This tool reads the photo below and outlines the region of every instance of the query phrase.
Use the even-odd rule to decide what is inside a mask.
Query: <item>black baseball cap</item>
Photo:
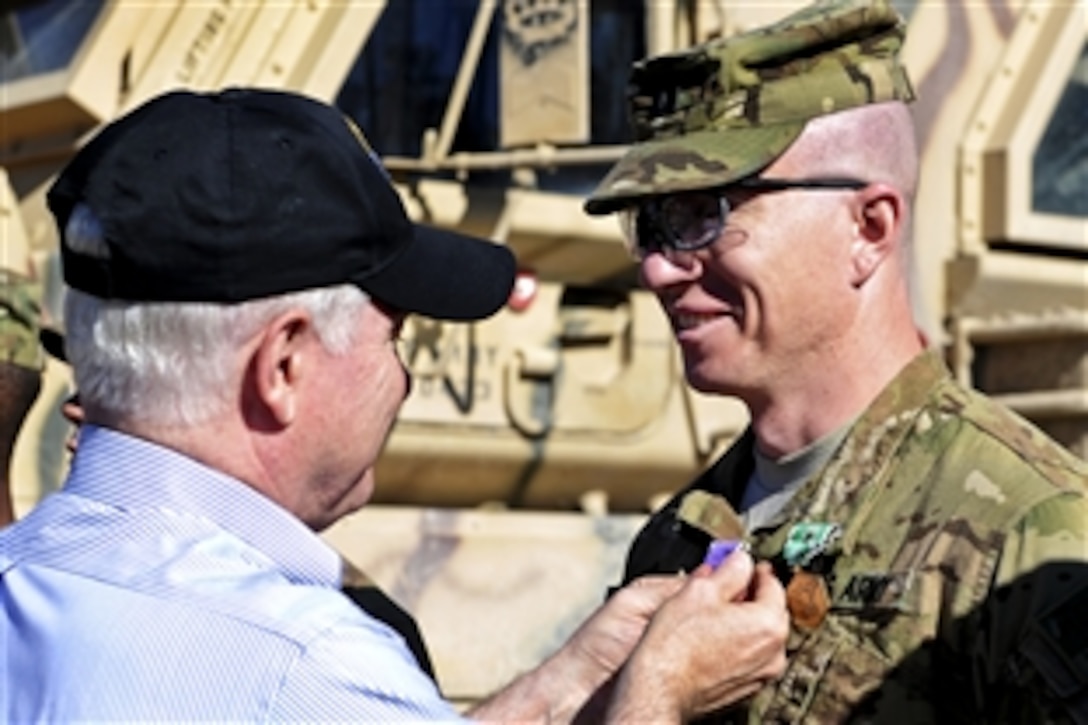
[[[176,91],[157,97],[105,127],[72,159],[49,190],[47,200],[60,230],[64,279],[71,287],[104,299],[152,302],[235,302],[351,282],[380,301],[405,311],[445,320],[472,320],[490,316],[507,301],[515,276],[515,256],[504,246],[410,221],[388,175],[358,128],[340,111],[320,101],[290,92],[251,88],[235,88],[209,93]],[[100,222],[110,258],[101,259],[70,250],[64,237],[68,219],[78,203],[86,203]]]

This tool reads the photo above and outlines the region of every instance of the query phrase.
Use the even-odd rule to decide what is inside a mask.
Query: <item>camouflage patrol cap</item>
[[[887,0],[821,0],[773,24],[725,39],[717,39],[684,51],[648,58],[633,65],[628,93],[636,141],[584,204],[589,215],[614,212],[645,196],[721,186],[756,173],[780,155],[798,138],[808,119],[862,105],[893,100],[913,101],[913,89],[898,56],[905,32],[905,23]]]
[[[43,365],[43,358],[38,340],[40,312],[40,287],[37,283],[22,275],[10,270],[0,268],[0,362],[10,363],[33,370],[40,370]]]

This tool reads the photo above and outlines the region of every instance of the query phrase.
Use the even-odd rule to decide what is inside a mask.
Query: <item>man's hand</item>
[[[536,720],[569,722],[578,718],[588,718],[588,722],[600,722],[611,690],[606,683],[626,661],[642,636],[651,618],[669,598],[682,588],[685,578],[678,576],[650,576],[641,579],[619,590],[576,630],[564,646],[533,671],[524,675],[470,711],[469,716],[482,721]]]
[[[650,576],[641,578],[614,593],[572,636],[568,644],[584,661],[595,664],[603,677],[611,676],[625,663],[644,633],[649,622],[666,601],[683,587],[685,579],[681,576]]]
[[[677,722],[720,708],[755,692],[763,683],[780,675],[785,666],[784,645],[788,630],[784,591],[766,564],[755,567],[749,554],[737,551],[715,571],[704,565],[690,575],[643,577],[618,591],[575,632],[563,647],[533,671],[520,678],[468,713],[475,719],[489,721],[527,720],[600,722],[607,706],[609,720]]]
[[[655,615],[620,674],[608,710],[609,721],[653,720],[678,722],[713,711],[751,695],[769,681],[781,675],[786,663],[784,646],[790,629],[784,590],[766,563],[755,567],[748,553],[737,551],[715,571],[704,565],[695,571]]]

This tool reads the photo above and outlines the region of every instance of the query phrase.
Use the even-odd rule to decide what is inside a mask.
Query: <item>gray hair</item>
[[[236,352],[273,318],[289,310],[302,308],[310,314],[318,337],[330,354],[344,354],[353,342],[356,321],[370,298],[356,286],[345,284],[238,303],[150,303],[104,300],[70,288],[65,303],[66,351],[83,404],[122,419],[171,426],[197,424],[227,409],[232,401],[222,393],[237,384],[243,372]],[[63,241],[71,250],[90,256],[109,257],[98,219],[85,204],[75,208],[67,225]]]

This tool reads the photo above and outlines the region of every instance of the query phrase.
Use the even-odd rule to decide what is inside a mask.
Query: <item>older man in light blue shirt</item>
[[[340,591],[340,559],[315,533],[366,503],[374,487],[374,467],[410,384],[394,344],[408,312],[457,321],[490,316],[505,303],[513,283],[515,260],[506,248],[411,223],[387,177],[356,127],[330,106],[293,94],[249,88],[205,94],[175,92],[155,99],[104,129],[66,167],[47,196],[58,223],[66,283],[66,346],[87,420],[67,483],[22,521],[0,532],[0,598],[3,602],[0,721],[320,720],[458,720],[397,633],[355,607]],[[486,720],[570,719],[601,703],[608,718],[678,721],[747,695],[782,669],[787,625],[783,592],[772,574],[742,553],[714,571],[708,567],[691,577],[648,580],[622,590],[588,620],[557,653],[470,713]]]
[[[458,715],[440,696],[396,634],[339,596],[328,596],[340,583],[340,557],[299,520],[251,488],[168,448],[103,428],[87,426],[66,488],[32,511],[16,533],[1,531],[6,656],[0,662],[3,683],[21,683],[5,692],[11,721],[64,720],[86,713],[103,720],[197,719],[260,721],[335,720],[350,712],[359,720],[456,719]],[[87,668],[95,671],[94,688],[53,689],[52,681],[78,683]],[[367,693],[344,682],[368,683]]]

